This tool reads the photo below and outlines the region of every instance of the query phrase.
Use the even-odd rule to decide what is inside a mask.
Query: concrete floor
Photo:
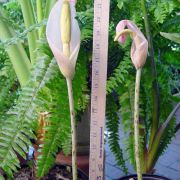
[[[168,147],[165,152],[159,159],[155,167],[157,176],[158,175],[162,175],[171,179],[172,180],[180,180],[180,129],[176,134],[171,143]],[[105,145],[106,158],[105,163],[105,180],[113,180],[121,177],[125,175],[121,169],[117,166],[116,161],[113,154],[111,152],[109,148],[108,141],[107,142]],[[135,173],[135,172],[129,163],[127,161],[127,166],[129,170],[129,174],[131,174]],[[177,118],[177,121],[180,122],[180,109],[179,109],[176,114]],[[122,131],[120,130],[120,135],[122,138],[123,134],[121,134]]]

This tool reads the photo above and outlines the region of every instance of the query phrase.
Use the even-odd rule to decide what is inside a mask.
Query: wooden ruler
[[[104,170],[104,135],[105,117],[106,95],[106,88],[107,70],[108,48],[108,39],[109,17],[109,12],[110,0],[94,0],[94,20],[93,43],[93,50],[92,73],[92,82],[91,105],[91,124],[90,129],[91,127],[90,138],[90,144],[89,179],[92,180],[104,180],[103,174]]]

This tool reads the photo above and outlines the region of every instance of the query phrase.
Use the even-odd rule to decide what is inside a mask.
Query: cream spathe
[[[64,55],[63,50],[63,44],[61,35],[61,31],[62,31],[60,27],[61,11],[63,3],[63,1],[59,0],[55,5],[51,11],[50,15],[48,19],[46,31],[46,34],[48,42],[58,64],[61,72],[65,77],[66,78],[73,79],[74,76],[76,63],[79,51],[80,45],[80,31],[78,23],[76,19],[75,20],[76,14],[75,5],[75,1],[69,0],[70,4],[71,16],[71,31],[70,50],[70,56],[68,57]]]

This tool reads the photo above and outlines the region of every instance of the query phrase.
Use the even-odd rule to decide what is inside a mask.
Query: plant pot
[[[143,180],[170,180],[170,179],[165,177],[156,175],[152,175],[144,174],[143,176]],[[137,175],[128,175],[130,176],[125,176],[121,178],[120,178],[116,180],[137,180]]]
[[[77,158],[77,165],[78,169],[80,169],[87,174],[89,173],[89,155],[84,155],[80,154],[80,156],[78,153]],[[61,164],[66,164],[71,166],[72,164],[72,159],[71,155],[67,156],[65,156],[62,152],[58,154],[56,158],[56,163]]]

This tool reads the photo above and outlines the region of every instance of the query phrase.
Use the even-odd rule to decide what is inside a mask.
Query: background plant
[[[178,104],[173,111],[172,102],[178,99],[172,96],[173,93],[179,93],[179,86],[174,78],[174,72],[177,72],[179,68],[176,62],[179,58],[174,56],[179,50],[177,44],[167,41],[160,36],[160,33],[165,26],[168,32],[177,32],[176,26],[177,18],[176,9],[178,5],[176,1],[153,1],[149,2],[141,1],[141,8],[139,7],[139,3],[136,1],[132,1],[125,0],[123,1],[117,1],[117,5],[121,10],[122,16],[128,19],[130,19],[137,23],[141,30],[144,31],[149,41],[150,48],[149,49],[149,56],[144,70],[143,71],[141,88],[142,92],[140,104],[140,120],[141,124],[140,128],[140,132],[142,144],[141,163],[143,167],[142,172],[153,172],[153,169],[159,157],[165,150],[168,144],[175,133],[176,120],[172,117],[180,105]],[[109,79],[108,89],[111,93],[115,88],[119,98],[120,107],[120,111],[122,118],[122,122],[124,130],[127,135],[127,140],[125,137],[126,145],[126,151],[128,155],[128,158],[135,168],[134,145],[132,133],[134,132],[133,127],[128,125],[132,124],[133,105],[133,94],[134,68],[125,68],[130,74],[124,73],[120,67],[118,72],[117,68]],[[118,142],[110,140],[113,145]],[[124,56],[127,62],[129,57]],[[120,79],[120,74],[124,77]],[[171,56],[171,58],[167,58],[167,56]]]
[[[26,159],[26,153],[28,152],[29,146],[32,146],[30,139],[36,139],[36,130],[38,125],[39,113],[46,111],[50,112],[50,117],[48,117],[49,124],[45,127],[48,133],[45,135],[44,139],[45,143],[40,148],[42,155],[38,157],[37,169],[37,174],[39,178],[45,174],[53,164],[55,159],[55,155],[58,151],[60,147],[67,154],[69,153],[71,148],[69,116],[68,101],[66,91],[65,80],[59,73],[57,65],[48,46],[44,34],[45,30],[44,25],[50,9],[55,1],[49,0],[45,2],[46,8],[44,12],[40,10],[35,11],[37,6],[42,6],[37,1],[28,1],[28,3],[21,1],[11,1],[1,6],[1,38],[2,53],[4,53],[1,60],[3,69],[5,63],[4,62],[6,59],[11,61],[10,68],[15,70],[14,76],[9,77],[8,75],[6,79],[14,78],[14,79],[18,78],[20,84],[17,83],[17,88],[13,89],[13,93],[17,93],[19,98],[14,101],[12,99],[8,107],[2,106],[2,108],[5,108],[1,119],[2,123],[0,129],[0,144],[1,148],[0,163],[0,168],[11,178],[13,177],[13,173],[19,168],[19,161],[17,154]],[[78,113],[85,109],[88,102],[87,76],[88,54],[84,48],[80,53],[77,66],[77,71],[73,86],[74,86],[75,109]],[[21,18],[17,24],[9,15],[7,8],[13,3],[13,7],[8,10],[12,13],[14,7],[19,8],[17,14],[20,13],[24,18],[23,22]],[[4,99],[8,98],[8,94],[3,93]],[[25,27],[27,29],[22,31],[21,27]],[[17,67],[17,58],[19,60],[19,64]],[[80,79],[82,84],[77,83]],[[18,28],[16,30],[13,25]],[[6,50],[7,54],[3,51]],[[40,12],[43,16],[40,16]],[[43,17],[40,19],[37,17]]]
[[[43,176],[53,164],[59,148],[64,150],[65,153],[70,152],[70,133],[69,114],[67,106],[68,99],[64,89],[66,88],[64,79],[58,72],[58,67],[47,44],[44,32],[47,17],[55,0],[47,0],[40,4],[35,0],[29,1],[30,5],[25,4],[30,12],[26,15],[29,20],[29,24],[24,23],[25,16],[21,10],[21,6],[24,1],[11,0],[6,3],[1,4],[0,16],[0,66],[1,70],[0,77],[0,142],[0,168],[11,178],[13,173],[19,166],[19,161],[16,155],[17,153],[24,157],[28,151],[28,147],[32,144],[30,137],[34,139],[40,112],[48,111],[51,114],[46,118],[50,125],[46,126],[47,132],[44,139],[45,143],[40,150],[42,154],[39,158],[37,163],[38,169],[37,173],[38,177]],[[118,165],[122,167],[125,172],[128,172],[125,163],[128,159],[134,166],[133,133],[133,128],[132,124],[134,83],[135,70],[131,64],[129,53],[130,42],[127,41],[126,45],[120,46],[113,42],[115,34],[115,27],[120,19],[129,19],[135,22],[145,34],[144,21],[139,1],[121,0],[111,1],[110,27],[108,67],[107,104],[107,128],[109,132],[109,141],[110,147],[116,158]],[[178,33],[179,29],[178,2],[174,0],[166,1],[158,0],[156,1],[146,1],[146,6],[150,27],[156,65],[158,87],[160,91],[160,100],[159,105],[160,109],[158,117],[159,120],[158,127],[166,120],[173,108],[171,103],[178,100],[172,94],[179,93],[179,58],[178,60],[179,45],[162,37],[159,32]],[[78,19],[81,30],[81,50],[78,60],[76,76],[74,82],[75,107],[78,117],[86,107],[88,100],[91,81],[91,66],[90,64],[92,53],[93,2],[89,0],[77,0]],[[143,145],[143,155],[148,153],[148,147],[152,122],[153,97],[149,96],[152,89],[152,87],[151,62],[149,57],[147,63],[142,73],[141,96],[140,109],[142,125],[141,134]],[[151,171],[158,158],[164,151],[174,134],[175,126],[175,118],[169,124],[161,139],[156,153],[155,158],[149,171]],[[120,140],[118,125],[122,124],[126,136],[125,140],[126,153],[123,155],[123,149],[119,145],[119,138]],[[32,60],[30,54],[30,41],[28,41],[30,35],[36,40],[31,43],[36,45],[31,53],[37,57]],[[18,68],[14,67],[13,62],[18,62],[17,59],[21,62]],[[81,87],[77,82],[81,78]],[[33,31],[36,33],[29,34]],[[26,73],[25,77],[22,73]],[[120,113],[121,121],[119,118]],[[42,6],[46,8],[40,8]]]

